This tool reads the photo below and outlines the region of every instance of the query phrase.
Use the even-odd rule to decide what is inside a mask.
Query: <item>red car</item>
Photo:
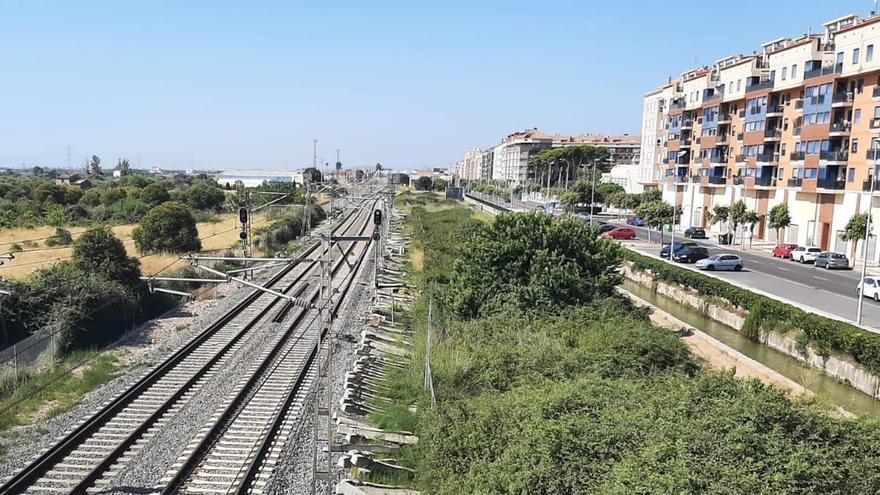
[[[636,236],[636,232],[634,229],[627,227],[619,227],[612,230],[600,234],[605,237],[609,237],[615,239],[634,239]]]
[[[796,244],[778,244],[772,251],[772,256],[775,257],[786,258],[790,258],[792,250],[793,250],[799,246]]]

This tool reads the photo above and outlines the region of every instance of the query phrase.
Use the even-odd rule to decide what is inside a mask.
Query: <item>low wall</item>
[[[507,211],[506,209],[501,208],[494,206],[490,203],[486,201],[481,200],[468,194],[464,194],[464,201],[471,206],[481,211],[494,216]]]
[[[811,367],[822,370],[827,374],[874,398],[880,398],[880,378],[848,357],[831,355],[826,358],[822,356],[813,349],[800,343],[794,332],[786,333],[760,331],[759,342],[775,350],[791,357]],[[631,263],[626,262],[622,270],[625,277],[634,282],[649,288],[659,294],[673,299],[718,322],[740,331],[749,312],[743,308],[735,308],[728,304],[715,304],[715,299],[700,295],[697,291],[660,281],[655,280],[648,271],[641,272],[631,269]]]

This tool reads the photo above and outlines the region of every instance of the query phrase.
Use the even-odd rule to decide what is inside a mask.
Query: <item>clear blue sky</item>
[[[492,145],[510,131],[536,126],[548,132],[639,133],[642,95],[672,74],[739,52],[750,52],[772,38],[820,30],[822,22],[851,12],[867,15],[874,1],[755,0],[721,3],[704,1],[568,1],[546,2],[411,1],[291,2],[247,1],[0,1],[0,166],[64,165],[69,144],[75,166],[93,152],[110,165],[120,156],[147,166],[174,168],[295,168],[311,162],[313,137],[319,139],[319,156],[332,163],[339,147],[346,167],[381,163],[391,167],[444,166],[460,158],[469,147]]]

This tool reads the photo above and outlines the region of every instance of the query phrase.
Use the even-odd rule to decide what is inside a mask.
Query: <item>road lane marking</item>
[[[777,267],[777,269],[784,271],[790,271],[790,269],[789,268],[781,267]]]
[[[819,280],[828,281],[828,279],[822,277],[816,276],[815,275],[812,277]]]

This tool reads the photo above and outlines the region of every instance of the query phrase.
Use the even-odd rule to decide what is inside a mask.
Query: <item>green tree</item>
[[[212,210],[219,211],[224,203],[226,196],[222,189],[213,185],[203,182],[199,182],[177,193],[175,200],[181,201],[194,209],[201,210]]]
[[[71,232],[65,229],[61,228],[56,228],[55,234],[51,237],[46,240],[45,243],[47,246],[70,245],[73,241]]]
[[[776,234],[777,244],[781,244],[780,230],[788,227],[792,223],[787,204],[782,203],[774,206],[770,211],[768,217],[768,223],[769,227],[775,230]]]
[[[414,186],[416,190],[424,191],[428,191],[432,190],[432,186],[433,182],[431,177],[425,176],[420,177],[414,182]]]
[[[741,239],[744,233],[738,231],[738,227],[746,223],[748,212],[747,206],[741,198],[731,206],[729,212],[729,221],[735,236],[738,232],[740,232]]]
[[[126,197],[126,193],[124,189],[119,187],[111,187],[103,190],[101,194],[101,202],[106,206],[111,206],[117,202],[120,201]]]
[[[599,236],[582,221],[569,217],[554,218],[539,212],[526,213],[507,213],[499,216],[490,224],[477,226],[460,240],[458,256],[451,271],[451,304],[458,315],[467,319],[496,312],[508,306],[530,312],[555,312],[567,306],[581,304],[613,293],[615,287],[620,281],[618,269],[622,248],[609,239]]]
[[[660,189],[654,188],[646,189],[640,196],[640,202],[645,202],[658,201],[662,199],[662,193]]]
[[[560,195],[560,202],[568,212],[574,212],[576,206],[580,200],[580,194],[576,192],[572,191],[567,191]]]
[[[648,242],[651,243],[651,227],[660,230],[660,242],[663,243],[663,226],[668,222],[672,222],[675,211],[672,206],[665,202],[660,200],[653,200],[655,201],[643,202],[635,209],[635,215],[643,220],[648,227]],[[680,207],[678,212],[680,215]]]
[[[433,190],[441,192],[446,190],[448,183],[446,180],[440,178],[433,180],[432,186]]]
[[[63,225],[67,222],[67,217],[65,209],[63,207],[56,204],[50,204],[45,209],[43,215],[43,220],[45,224],[57,227]]]
[[[150,210],[142,219],[139,226],[133,230],[133,238],[138,251],[142,253],[157,252],[180,253],[197,251],[201,250],[201,244],[193,215],[187,207],[180,203],[171,201],[159,205]]]
[[[867,239],[866,234],[873,236],[873,219],[866,213],[856,213],[850,218],[845,227],[844,232],[841,238],[846,241],[854,241],[855,252],[853,258],[856,259],[865,251],[864,246],[865,240]],[[869,220],[871,223],[870,229],[868,225]],[[860,242],[863,245],[859,247]],[[862,261],[865,262],[864,256]]]
[[[157,205],[170,200],[170,195],[165,186],[159,183],[151,183],[141,190],[140,196],[143,201],[153,206]]]
[[[603,204],[607,207],[610,203],[611,197],[616,194],[625,194],[625,189],[620,185],[615,183],[606,182],[596,184],[595,201]]]
[[[66,197],[64,188],[50,182],[40,182],[33,190],[32,197],[35,202],[43,204],[42,203],[49,202],[64,206]]]
[[[748,226],[750,233],[750,249],[751,247],[752,239],[754,235],[754,230],[756,226],[760,221],[760,216],[753,210],[748,210],[742,218],[743,224]]]
[[[129,257],[123,243],[107,227],[88,231],[79,237],[74,244],[72,260],[74,266],[85,273],[96,273],[104,275],[109,279],[123,284],[129,287],[136,287],[140,282],[140,270],[139,261],[135,258]]]
[[[714,225],[717,224],[723,224],[725,229],[729,229],[730,212],[730,207],[725,206],[721,205],[715,205],[709,214],[709,222]],[[729,234],[729,230],[725,231]]]
[[[101,190],[97,189],[91,189],[86,191],[80,199],[79,204],[89,207],[96,207],[102,203],[102,195]]]

